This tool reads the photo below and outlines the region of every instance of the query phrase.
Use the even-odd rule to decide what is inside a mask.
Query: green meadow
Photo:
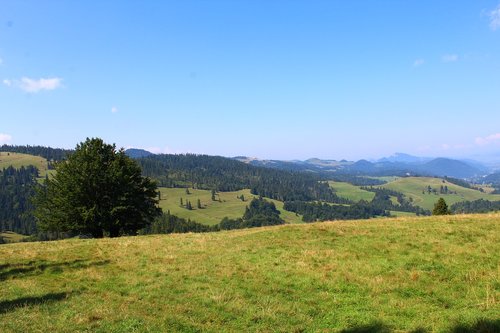
[[[231,192],[217,192],[215,196],[215,201],[212,200],[211,191],[194,189],[189,189],[190,194],[186,194],[186,188],[160,188],[161,195],[160,206],[164,212],[170,210],[171,214],[187,219],[190,219],[197,222],[209,225],[213,225],[217,224],[225,217],[234,219],[242,217],[245,211],[245,208],[255,196],[251,194],[249,189]],[[287,223],[302,223],[301,216],[296,215],[283,209],[283,202],[265,198],[275,203],[276,207],[281,213],[281,217]],[[188,199],[191,202],[193,209],[189,210],[179,204],[181,197],[184,205]],[[202,208],[200,209],[196,206],[199,198]],[[244,196],[245,202],[238,198]]]
[[[426,177],[381,177],[390,182],[386,184],[373,187],[382,187],[400,192],[413,199],[413,203],[425,209],[432,210],[435,204],[440,197],[444,198],[448,205],[458,202],[465,201],[471,201],[481,199],[496,201],[500,200],[500,195],[490,194],[494,190],[488,186],[483,186],[483,192],[458,186],[440,178]],[[329,184],[335,190],[337,195],[355,201],[364,200],[371,201],[375,194],[348,183],[330,181]],[[440,186],[447,186],[449,190],[454,192],[454,194],[433,194],[421,193],[426,190],[428,185],[439,192]],[[392,202],[397,204],[397,197],[391,197]]]
[[[329,185],[333,188],[338,196],[357,202],[361,200],[370,201],[375,197],[375,193],[363,190],[358,186],[353,185],[349,183],[344,182],[328,181]]]
[[[47,161],[45,158],[37,156],[26,154],[17,153],[9,152],[0,152],[0,170],[11,166],[18,169],[23,166],[26,167],[32,165],[38,168],[40,177],[44,177],[51,172],[47,167]]]
[[[291,225],[202,234],[180,234],[80,240],[76,239],[39,243],[19,243],[0,246],[0,332],[325,332],[498,332],[500,325],[500,214],[368,220]]]
[[[6,242],[11,243],[19,242],[23,240],[26,236],[13,232],[9,231],[4,231],[6,232],[0,232],[0,237],[4,239]]]
[[[477,190],[465,188],[451,183],[445,180],[439,178],[423,177],[403,177],[382,186],[380,186],[403,193],[408,197],[412,197],[414,204],[426,209],[432,210],[435,204],[440,197],[444,198],[448,205],[458,202],[465,201],[471,201],[479,199],[494,201],[500,200],[500,195],[498,195],[483,193]],[[457,194],[432,194],[422,193],[428,186],[430,186],[439,192],[440,186],[447,186],[450,191],[457,192]]]

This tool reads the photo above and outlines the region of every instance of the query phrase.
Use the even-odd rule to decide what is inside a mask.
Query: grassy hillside
[[[20,168],[21,166],[25,166],[32,165],[38,168],[41,177],[45,177],[48,171],[47,168],[47,160],[42,157],[25,154],[15,153],[9,152],[0,152],[0,170],[7,167],[12,166],[15,168]]]
[[[24,238],[26,238],[26,236],[16,233],[10,231],[6,231],[4,232],[0,232],[0,237],[2,237],[5,241],[10,243],[19,242]]]
[[[441,217],[384,219],[379,220],[292,225],[215,233],[150,236],[95,240],[68,240],[55,242],[0,245],[0,332],[72,332],[76,331],[109,332],[161,332],[172,331],[195,332],[263,332],[338,331],[348,328],[344,332],[434,331],[441,332],[464,327],[468,333],[476,325],[490,328],[489,333],[500,330],[500,214]]]
[[[482,199],[489,200],[500,200],[500,195],[494,195],[486,193],[482,193],[476,190],[461,187],[438,178],[420,177],[405,177],[403,178],[399,178],[394,181],[381,186],[383,187],[404,193],[407,196],[413,198],[414,204],[418,205],[426,209],[432,210],[434,205],[440,197],[443,197],[446,201],[448,205],[461,201]],[[457,194],[423,194],[422,191],[429,185],[439,191],[440,186],[447,186],[450,191],[457,192]]]
[[[244,213],[246,207],[254,197],[249,190],[245,190],[230,192],[218,192],[216,195],[216,201],[212,201],[211,191],[190,189],[189,190],[191,194],[186,194],[186,190],[181,188],[160,188],[161,196],[160,207],[165,211],[170,210],[171,214],[184,218],[189,218],[197,222],[212,225],[219,223],[224,217],[235,218],[241,218]],[[293,213],[284,210],[282,202],[274,200],[266,199],[275,203],[276,207],[281,213],[281,217],[288,223],[301,223],[301,216],[297,216]],[[193,211],[180,206],[180,197],[185,203],[187,199],[192,203]],[[198,210],[197,205],[197,199],[200,199],[203,208]],[[246,201],[238,199],[242,194]]]
[[[358,186],[357,186],[344,182],[329,181],[329,185],[335,190],[337,195],[339,196],[356,202],[362,200],[370,201],[375,197],[375,193],[363,190]]]

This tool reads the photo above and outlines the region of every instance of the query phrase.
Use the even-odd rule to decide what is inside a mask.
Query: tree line
[[[22,167],[18,169],[11,166],[0,171],[0,231],[11,231],[22,234],[27,235],[35,233],[37,229],[35,221],[32,214],[33,205],[31,199],[34,194],[37,185],[38,169],[33,166]]]
[[[451,205],[450,209],[452,213],[459,214],[480,213],[484,213],[496,211],[500,211],[500,201],[490,201],[482,199],[480,199],[473,201],[469,201],[459,202]]]
[[[360,202],[349,206],[339,205],[334,205],[326,203],[316,202],[292,201],[288,201],[284,203],[284,209],[299,214],[303,215],[302,221],[306,222],[324,221],[335,220],[342,220],[365,219],[372,218],[378,216],[389,216],[389,213],[382,209],[374,207],[366,201],[361,200]]]
[[[28,145],[24,146],[8,145],[4,145],[0,146],[0,152],[9,152],[26,154],[43,157],[49,161],[61,161],[67,157],[67,156],[73,152],[73,150],[40,146],[32,146]]]

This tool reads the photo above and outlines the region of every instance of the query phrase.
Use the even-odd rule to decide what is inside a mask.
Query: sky
[[[482,158],[500,155],[500,1],[383,0],[379,1],[253,0],[107,1],[30,1],[0,0],[0,144],[31,145],[71,148],[88,137],[99,137],[120,147],[144,148],[157,153],[198,153],[227,156],[241,155],[269,159],[347,159],[376,158],[403,152],[415,155]]]

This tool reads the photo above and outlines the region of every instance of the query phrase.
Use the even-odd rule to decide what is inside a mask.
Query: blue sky
[[[0,143],[42,145],[71,148],[88,137],[100,137],[119,146],[145,148],[157,152],[188,152],[230,156],[240,155],[279,159],[303,159],[311,157],[338,159],[375,158],[401,152],[427,156],[478,157],[500,153],[500,1],[298,1],[290,0],[242,1],[41,1],[0,1]]]

